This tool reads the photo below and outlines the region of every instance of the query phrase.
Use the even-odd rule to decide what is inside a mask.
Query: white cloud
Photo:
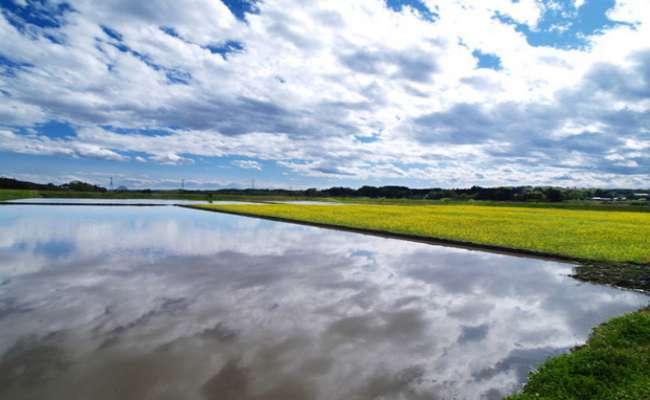
[[[0,146],[5,151],[125,160],[129,151],[145,154],[134,159],[173,165],[193,163],[197,157],[235,156],[248,159],[247,166],[256,169],[251,159],[272,160],[306,176],[414,179],[457,185],[476,183],[478,173],[488,182],[505,183],[518,180],[553,183],[553,177],[568,174],[585,183],[604,175],[622,182],[649,182],[643,153],[621,167],[611,164],[604,147],[624,152],[624,141],[647,142],[649,98],[645,69],[650,63],[640,56],[649,27],[643,1],[619,0],[608,16],[638,25],[613,27],[588,39],[589,47],[573,50],[531,46],[522,32],[494,17],[497,12],[535,30],[549,6],[534,0],[509,1],[425,0],[439,18],[431,23],[407,8],[395,13],[379,0],[308,2],[298,7],[290,0],[260,2],[258,14],[247,16],[247,23],[237,20],[220,1],[195,1],[192,7],[166,0],[137,3],[121,0],[100,3],[80,0],[71,3],[76,12],[64,14],[61,28],[29,28],[29,34],[19,32],[4,16],[0,17],[0,51],[18,65],[0,76],[0,120],[7,133],[55,119],[75,125],[77,136],[58,139],[35,135],[2,136]],[[478,69],[474,49],[498,56],[502,70]],[[237,40],[243,48],[224,57],[209,50]],[[131,129],[163,129],[161,134],[132,133]],[[375,137],[375,142],[365,143],[357,137]],[[160,28],[174,28],[175,36]],[[107,125],[127,131],[112,131]]]
[[[26,135],[18,135],[9,131],[2,130],[0,133],[0,150],[9,151],[24,154],[47,155],[62,155],[76,157],[86,157],[117,161],[124,161],[130,159],[110,149],[95,144],[73,141],[52,139],[48,137],[30,134]]]
[[[172,152],[160,154],[155,154],[149,157],[152,160],[157,162],[161,164],[170,165],[174,165],[191,164],[195,162],[190,158],[182,157],[177,154]]]
[[[259,162],[251,160],[233,160],[232,164],[240,168],[245,169],[252,169],[260,171],[262,170],[261,164]]]
[[[648,4],[647,1],[641,0],[617,0],[615,6],[608,13],[608,17],[614,20],[632,23],[639,23],[643,22],[647,23],[650,18],[647,11]]]

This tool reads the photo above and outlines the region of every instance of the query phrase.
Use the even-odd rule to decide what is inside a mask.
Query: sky
[[[44,183],[61,183],[77,179],[109,187],[109,181],[132,188],[179,188],[213,189],[231,187],[297,188],[375,185],[404,185],[414,187],[453,187],[513,185],[650,188],[650,21],[650,5],[644,0],[161,0],[138,1],[124,0],[0,0],[0,175]]]

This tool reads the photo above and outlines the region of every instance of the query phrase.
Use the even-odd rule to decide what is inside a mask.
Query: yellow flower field
[[[614,262],[650,263],[650,213],[619,211],[598,211],[474,205],[437,205],[415,206],[383,205],[307,205],[285,204],[251,205],[213,205],[198,205],[198,208],[291,220],[392,233],[414,235],[426,238],[442,239],[514,249],[527,250],[587,260]]]

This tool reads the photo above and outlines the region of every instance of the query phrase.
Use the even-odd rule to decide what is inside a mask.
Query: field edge
[[[574,257],[561,254],[518,248],[427,236],[394,232],[376,229],[362,228],[345,225],[332,224],[299,219],[272,216],[250,212],[229,210],[212,206],[199,204],[195,205],[180,205],[180,207],[210,212],[214,212],[295,224],[363,234],[382,237],[412,241],[434,245],[440,245],[471,250],[478,250],[519,257],[530,257],[552,261],[564,262],[576,265],[575,271],[572,277],[582,281],[640,291],[650,294],[650,265],[630,262],[611,262]]]

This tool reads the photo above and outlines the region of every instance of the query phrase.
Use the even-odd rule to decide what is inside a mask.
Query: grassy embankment
[[[509,397],[508,400],[616,400],[635,400],[650,399],[650,309],[646,309],[613,319],[595,328],[587,343],[570,353],[547,360],[538,371],[531,374],[528,382],[522,393]]]
[[[174,191],[154,191],[150,193],[138,192],[90,192],[31,190],[18,190],[0,189],[0,201],[9,200],[14,200],[30,198],[72,198],[95,199],[136,199],[169,200],[228,201],[265,202],[295,200],[309,200],[310,198],[301,197],[248,195],[213,194],[192,192]]]
[[[40,197],[38,191],[32,190],[18,190],[4,189],[0,189],[0,201],[20,199],[23,198],[29,198]]]
[[[377,233],[382,232],[434,240],[440,239],[549,254],[564,258],[596,262],[581,264],[576,270],[577,278],[645,290],[650,290],[650,214],[635,212],[606,212],[600,211],[469,205],[415,206],[363,205],[327,206],[280,205],[201,205],[196,208],[363,230]],[[547,399],[583,400],[628,399],[650,399],[650,308],[610,320],[596,328],[587,344],[570,353],[546,361],[539,370],[531,374],[529,382],[520,394],[512,396],[509,400]]]

